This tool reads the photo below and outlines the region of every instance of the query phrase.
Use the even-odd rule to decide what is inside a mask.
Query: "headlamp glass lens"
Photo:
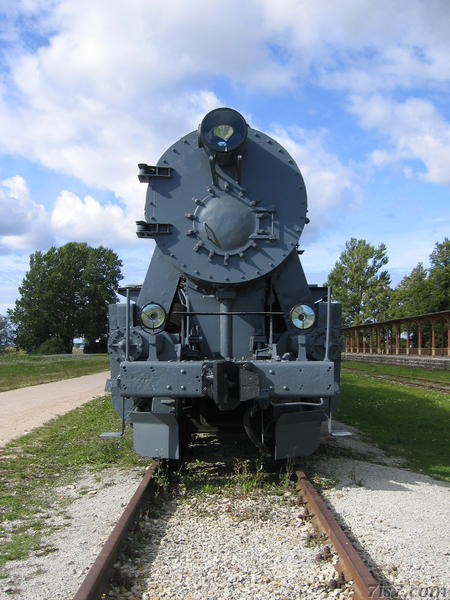
[[[315,320],[315,313],[312,307],[308,305],[302,304],[294,307],[291,312],[291,320],[294,326],[298,329],[302,329],[302,330],[310,328],[314,324]]]
[[[210,111],[204,118],[200,126],[200,138],[203,145],[208,152],[228,153],[237,151],[244,143],[246,139],[248,127],[242,115],[233,109],[227,108],[220,108]]]
[[[226,146],[227,142],[233,134],[234,130],[232,126],[228,125],[219,125],[213,129],[213,135],[220,139],[216,143],[222,147]]]
[[[153,330],[159,329],[163,326],[166,319],[166,313],[163,307],[155,303],[151,303],[146,305],[142,308],[140,317],[143,325],[146,328]]]

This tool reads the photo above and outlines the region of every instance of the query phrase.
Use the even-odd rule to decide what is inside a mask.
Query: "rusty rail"
[[[77,592],[72,600],[100,600],[101,594],[105,592],[108,584],[108,578],[118,554],[121,544],[129,531],[139,517],[143,505],[150,492],[152,485],[152,478],[155,471],[159,465],[159,461],[154,461],[149,469],[145,474],[142,480],[114,528]]]
[[[335,567],[339,574],[344,577],[346,581],[351,581],[355,593],[353,600],[385,600],[380,587],[361,558],[356,551],[328,508],[303,471],[297,471],[297,487],[301,494],[313,522],[327,537],[333,545],[339,557],[339,561]]]

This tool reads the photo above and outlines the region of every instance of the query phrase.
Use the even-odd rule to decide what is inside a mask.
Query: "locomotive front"
[[[137,222],[137,236],[157,241],[144,284],[120,289],[127,302],[109,306],[111,378],[108,384],[116,410],[124,422],[132,423],[135,450],[143,456],[179,459],[182,442],[192,433],[233,431],[243,428],[263,454],[272,454],[276,459],[310,454],[318,447],[320,423],[331,416],[338,404],[340,355],[340,305],[331,301],[328,289],[307,284],[298,255],[297,242],[307,220],[307,196],[300,170],[284,148],[268,136],[249,127],[240,113],[225,107],[208,112],[198,129],[179,140],[165,152],[155,167],[140,163],[139,180],[148,183],[144,221]]]

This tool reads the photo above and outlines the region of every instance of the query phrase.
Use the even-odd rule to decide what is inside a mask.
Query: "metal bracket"
[[[216,170],[216,156],[215,154],[213,155],[209,155],[208,159],[209,161],[210,171],[211,169],[212,184],[217,187],[218,185],[218,176]]]
[[[136,235],[140,238],[151,238],[157,235],[166,234],[170,234],[172,226],[173,225],[165,223],[149,223],[145,221],[136,221],[137,228]]]
[[[333,430],[332,427],[332,418],[331,414],[328,418],[328,433],[334,437],[346,437],[354,435],[349,431],[345,430]]]
[[[141,183],[150,183],[152,179],[157,178],[168,178],[172,177],[172,168],[168,167],[151,166],[141,162],[138,166],[139,170],[138,174],[138,178]]]
[[[257,228],[257,232],[250,235],[249,236],[250,239],[275,240],[277,239],[275,234],[274,225],[274,219],[275,209],[255,208],[252,211],[256,213],[256,217],[260,220],[266,217],[270,219],[269,224],[265,226],[260,223]]]

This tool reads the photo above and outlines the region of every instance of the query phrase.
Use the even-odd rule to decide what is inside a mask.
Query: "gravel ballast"
[[[184,600],[229,598],[276,599],[333,597],[336,593],[326,589],[326,581],[334,574],[330,564],[316,564],[312,559],[321,547],[305,546],[307,527],[299,516],[303,510],[288,499],[275,496],[230,498],[216,495],[198,499],[186,498],[177,505],[171,501],[162,515],[153,515],[144,526],[153,537],[145,550],[145,562],[134,561],[122,571],[128,587],[134,583],[135,570],[142,571],[142,585],[133,596],[122,590],[122,598],[149,600],[180,597]],[[326,448],[308,461],[310,469],[334,482],[323,493],[347,531],[364,550],[366,561],[378,570],[386,587],[388,597],[405,598],[449,598],[449,485],[400,467],[391,459],[384,458],[382,452],[369,444],[360,443],[356,436],[329,441],[334,448],[331,457]],[[71,517],[66,525],[44,540],[57,550],[49,554],[7,564],[7,577],[0,580],[0,599],[19,598],[23,600],[70,600],[74,594],[139,482],[142,472],[137,470],[117,471],[108,469],[99,474],[88,473],[76,483],[60,490],[60,495],[72,501],[66,509]],[[340,443],[348,453],[350,440],[352,451],[366,454],[371,462],[345,457],[336,457]]]
[[[4,571],[5,578],[0,579],[0,599],[15,598],[22,600],[69,600],[73,597],[140,482],[143,475],[142,469],[117,470],[109,469],[101,472],[87,473],[75,483],[58,489],[58,495],[61,502],[71,502],[64,511],[65,518],[58,517],[56,523],[60,528],[45,539],[45,546],[50,549],[41,555],[37,553],[27,560],[8,562]],[[55,526],[55,519],[50,523]]]
[[[301,518],[303,510],[297,503],[294,494],[286,493],[284,497],[260,494],[245,496],[224,492],[202,498],[168,503],[162,514],[145,522],[142,529],[149,541],[141,550],[140,556],[134,556],[121,567],[121,575],[129,585],[115,588],[108,597],[119,599],[166,600],[177,598],[187,600],[292,600],[304,597],[309,599],[348,598],[348,591],[330,590],[328,583],[336,574],[331,562],[317,561],[316,557],[324,542],[307,539],[313,532],[312,526]]]
[[[377,567],[377,571],[404,597],[450,597],[450,485],[402,468],[340,458],[334,458],[318,462],[317,468],[320,473],[337,479],[336,486],[322,492],[339,521],[363,549],[369,564]]]

